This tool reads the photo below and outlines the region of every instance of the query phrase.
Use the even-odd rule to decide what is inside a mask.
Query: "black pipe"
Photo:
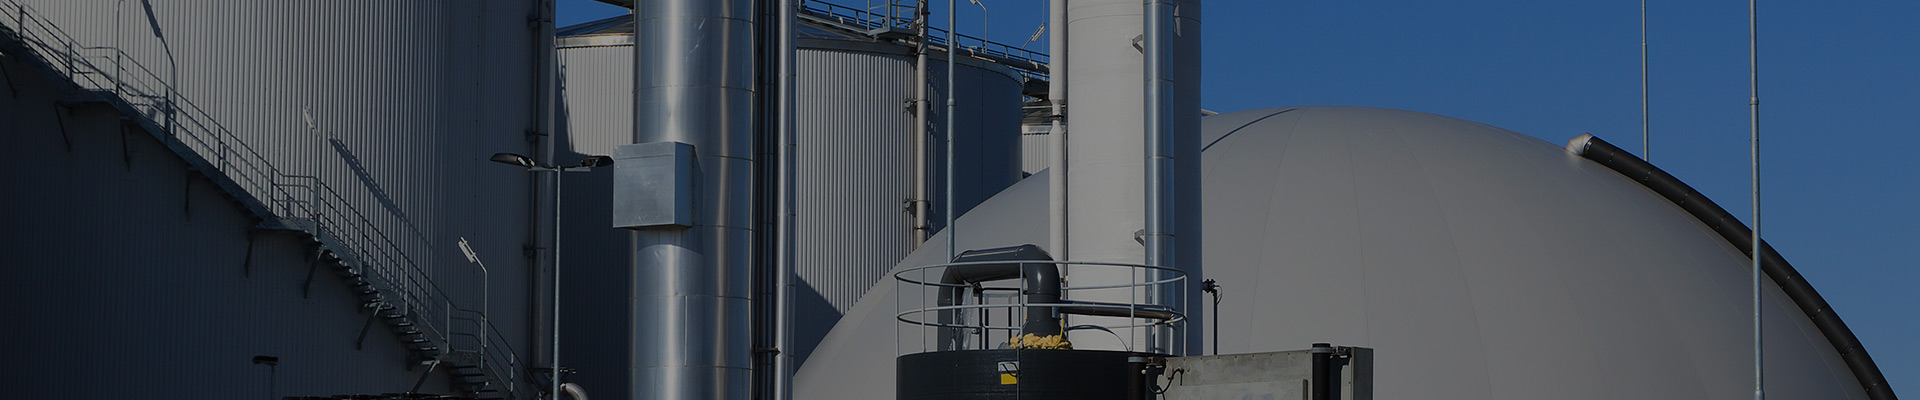
[[[1330,400],[1333,386],[1332,380],[1331,361],[1334,350],[1329,343],[1313,343],[1310,354],[1311,372],[1310,396],[1312,400]]]
[[[1571,140],[1567,146],[1567,151],[1605,166],[1661,195],[1712,229],[1743,253],[1752,256],[1752,231],[1720,206],[1675,177],[1626,151],[1589,134],[1584,134]],[[1880,370],[1857,338],[1823,298],[1773,247],[1763,241],[1760,253],[1762,271],[1773,280],[1813,323],[1839,354],[1871,400],[1898,400]]]
[[[1022,295],[1028,304],[1059,304],[1062,292],[1058,267],[1051,263],[1000,263],[965,265],[946,268],[941,279],[941,287],[938,301],[940,306],[960,305],[964,287],[984,282],[1019,278],[1024,280]],[[1052,260],[1051,256],[1033,244],[1020,246],[966,251],[954,258],[952,262],[1014,261]],[[1063,335],[1059,315],[1050,307],[1029,307],[1020,333],[1047,336]],[[939,342],[953,350],[959,348],[957,328],[941,328]],[[958,320],[959,309],[939,312],[940,323],[951,324]]]

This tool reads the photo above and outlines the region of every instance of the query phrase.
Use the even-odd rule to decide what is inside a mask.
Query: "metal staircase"
[[[0,0],[0,53],[39,72],[43,77],[64,87],[59,100],[64,105],[103,105],[117,109],[126,123],[151,135],[187,163],[188,168],[214,183],[235,203],[255,218],[258,230],[296,233],[307,242],[314,262],[326,265],[353,289],[368,319],[358,339],[363,342],[376,320],[404,343],[414,363],[449,368],[456,389],[473,398],[520,398],[533,396],[521,362],[483,312],[457,307],[408,254],[336,190],[315,177],[285,174],[161,78],[117,47],[82,44],[30,8],[12,0]]]

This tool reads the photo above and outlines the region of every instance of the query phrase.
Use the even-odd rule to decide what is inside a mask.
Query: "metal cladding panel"
[[[1023,174],[1030,175],[1035,174],[1048,167],[1048,160],[1051,155],[1050,138],[1049,134],[1022,134],[1021,139],[1021,169]]]
[[[1223,282],[1219,352],[1233,354],[1285,350],[1320,341],[1375,348],[1375,397],[1449,399],[1750,398],[1752,377],[1747,257],[1698,220],[1630,178],[1538,139],[1478,123],[1409,111],[1356,107],[1295,107],[1231,112],[1203,119],[1207,271],[1197,278]],[[890,381],[846,386],[845,376],[892,376],[893,285],[881,285],[850,309],[796,376],[796,399],[883,398],[894,392]],[[1768,392],[1784,398],[1865,399],[1865,392],[1815,326],[1777,286],[1769,285],[1765,297]],[[1018,188],[1045,184],[1041,173],[966,217],[996,236],[1045,236],[1044,193],[1030,194]],[[908,257],[900,266],[926,265],[942,249],[928,245]],[[918,348],[910,326],[900,344],[907,353]],[[1191,311],[1212,314],[1212,306]]]
[[[395,276],[410,294],[424,298],[444,297],[467,309],[491,301],[495,326],[525,326],[526,285],[515,283],[528,272],[521,248],[528,240],[528,174],[485,161],[494,152],[531,153],[524,132],[533,127],[533,38],[523,28],[532,0],[488,0],[265,2],[239,0],[14,0],[51,22],[78,43],[98,48],[74,53],[114,70],[128,87],[175,88],[177,96],[148,100],[154,104],[176,104],[172,112],[154,112],[154,118],[183,135],[211,135],[231,139],[227,144],[196,147],[208,158],[224,162],[223,174],[277,176],[274,183],[319,181],[338,195],[342,223],[358,227],[340,235],[363,238],[409,266]],[[453,244],[462,236],[472,243],[490,271],[489,280]],[[511,343],[526,343],[526,330],[500,329]],[[478,289],[484,280],[492,284],[490,300]]]
[[[13,156],[0,165],[39,173],[0,176],[0,185],[31,195],[0,197],[0,225],[12,228],[0,236],[0,250],[8,257],[0,277],[0,317],[16,328],[0,332],[9,362],[28,367],[8,368],[9,394],[29,398],[86,398],[107,399],[185,397],[232,399],[407,392],[425,371],[409,361],[401,340],[378,325],[356,346],[359,331],[368,318],[352,288],[323,265],[312,276],[307,242],[292,234],[255,230],[255,219],[146,132],[123,130],[121,115],[110,108],[90,105],[59,108],[57,86],[9,59],[0,63],[13,83],[0,98],[0,120],[6,121]],[[424,382],[422,393],[448,393],[450,378],[443,368]],[[280,358],[274,368],[251,363],[260,354]]]

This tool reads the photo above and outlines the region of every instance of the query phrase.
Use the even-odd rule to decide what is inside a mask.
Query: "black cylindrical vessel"
[[[1147,400],[1136,385],[1140,371],[1128,362],[1130,357],[1166,357],[1161,354],[1115,351],[1031,349],[1000,349],[926,352],[901,356],[897,359],[896,398],[900,400],[975,400],[1024,398],[1109,400],[1114,399]]]
[[[1334,350],[1329,343],[1313,343],[1311,350],[1310,357],[1311,363],[1311,400],[1330,400],[1334,385],[1332,381],[1331,362]]]

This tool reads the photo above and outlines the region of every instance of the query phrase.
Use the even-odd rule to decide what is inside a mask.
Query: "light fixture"
[[[530,168],[536,166],[536,163],[528,157],[516,154],[508,153],[495,153],[490,159],[491,161],[506,164]]]

